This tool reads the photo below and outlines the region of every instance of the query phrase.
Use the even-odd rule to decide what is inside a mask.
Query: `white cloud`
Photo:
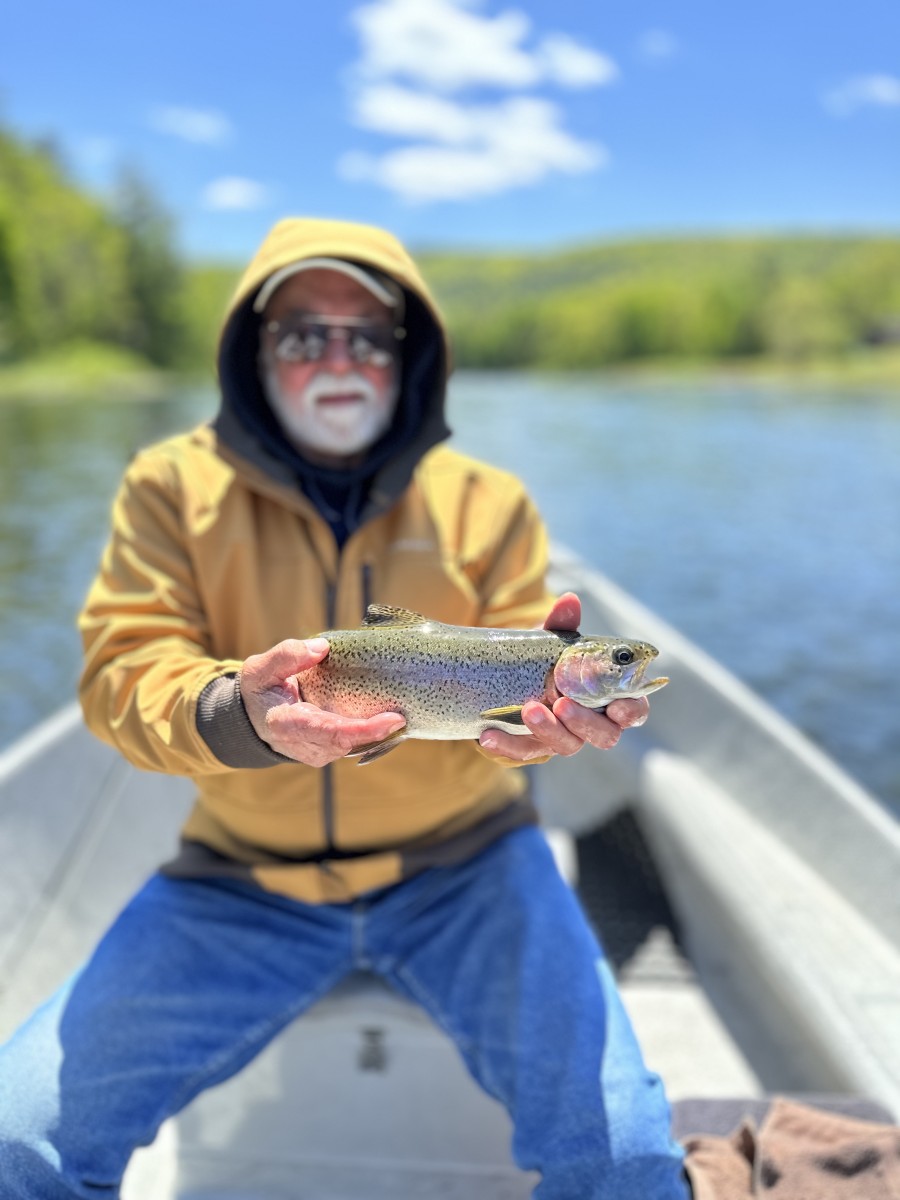
[[[522,50],[520,44],[530,30],[530,20],[523,14],[514,11],[487,18],[467,10],[454,0],[377,0],[356,10],[352,16],[361,37],[363,53],[359,69],[365,77],[382,78],[397,75],[446,91],[484,84],[513,88],[533,86],[539,76],[539,70],[532,56]]]
[[[552,34],[543,38],[532,51],[525,44],[532,30],[531,18],[517,10],[508,10],[490,18],[477,12],[478,0],[376,0],[353,11],[352,18],[362,40],[362,57],[357,69],[364,79],[384,79],[395,75],[437,91],[452,92],[479,85],[524,90],[549,81],[568,87],[595,86],[611,82],[619,72],[610,58],[564,34]]]
[[[867,75],[851,77],[823,96],[823,103],[828,110],[839,116],[848,116],[864,106],[889,107],[900,107],[900,77],[879,73]]]
[[[387,83],[363,88],[355,95],[353,109],[354,123],[362,128],[394,136],[431,138],[441,142],[461,142],[471,135],[471,113],[476,110],[438,96]]]
[[[491,106],[464,106],[442,101],[443,107],[421,105],[418,113],[431,115],[418,132],[433,139],[434,144],[418,144],[393,150],[379,157],[352,152],[339,161],[339,171],[346,180],[372,182],[391,190],[409,202],[418,203],[445,200],[467,200],[537,183],[554,170],[576,175],[605,165],[609,158],[603,146],[577,139],[562,128],[558,106],[537,98],[515,97]],[[416,110],[399,106],[391,111],[398,114]]]
[[[618,78],[620,71],[612,59],[586,46],[563,34],[554,34],[543,38],[537,49],[537,60],[543,64],[545,73],[548,79],[567,87],[574,88],[608,85]]]
[[[652,61],[661,61],[675,56],[679,50],[679,43],[673,35],[662,29],[655,28],[645,31],[638,40],[638,52],[641,58]]]
[[[203,193],[202,202],[204,208],[218,211],[233,210],[253,210],[265,207],[269,201],[269,193],[265,185],[249,179],[238,177],[222,177],[208,184]]]
[[[215,110],[204,110],[170,105],[158,106],[151,110],[148,120],[151,127],[157,131],[190,142],[200,144],[220,144],[228,141],[232,133],[231,123],[225,115]]]
[[[361,129],[405,142],[381,154],[349,151],[337,165],[344,180],[375,182],[410,202],[469,199],[535,183],[553,172],[583,173],[604,165],[609,158],[600,144],[578,138],[564,129],[564,114],[558,105],[532,93],[541,87],[576,89],[610,85],[619,75],[614,61],[585,43],[561,32],[535,33],[531,17],[514,8],[489,17],[482,12],[483,0],[371,0],[351,13],[361,41],[361,55],[349,76],[351,119]],[[476,88],[507,94],[492,102],[461,101],[457,94]]]

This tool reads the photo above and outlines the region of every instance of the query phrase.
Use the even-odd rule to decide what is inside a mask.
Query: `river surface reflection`
[[[616,383],[591,377],[460,373],[452,385],[450,410],[455,445],[520,473],[544,512],[553,537],[577,550],[749,683],[893,808],[900,812],[900,742],[897,737],[900,553],[900,398],[875,392],[815,393],[726,383]],[[135,448],[214,414],[213,391],[199,388],[150,401],[0,405],[0,748],[73,697],[80,653],[73,621],[106,538],[109,504],[122,470]]]

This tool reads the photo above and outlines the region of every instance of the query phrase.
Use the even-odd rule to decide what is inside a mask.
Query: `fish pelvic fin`
[[[361,745],[350,750],[345,757],[359,757],[358,767],[367,765],[388,753],[399,745],[402,741],[406,740],[407,734],[404,727],[381,740]]]
[[[522,706],[517,705],[499,707],[483,711],[480,715],[482,719],[501,721],[507,724],[514,725],[524,725],[522,714]]]
[[[400,607],[377,603],[368,605],[363,622],[365,627],[376,626],[411,627],[429,623],[429,618],[410,610]]]

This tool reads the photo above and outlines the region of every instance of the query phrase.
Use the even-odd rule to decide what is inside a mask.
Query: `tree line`
[[[186,263],[177,250],[174,225],[149,184],[132,170],[123,169],[110,196],[102,199],[76,186],[52,144],[29,144],[0,128],[0,365],[25,361],[76,342],[115,346],[158,368],[181,370],[208,363],[213,333],[238,271],[229,266],[203,266]]]
[[[844,355],[855,350],[900,342],[900,237],[733,236],[609,243],[546,255],[515,256],[437,255],[424,263],[453,329],[456,358],[461,366],[500,367],[592,368],[656,358],[714,360],[771,357],[796,362]]]
[[[799,362],[900,342],[900,236],[845,236],[696,237],[609,242],[537,254],[422,253],[418,259],[447,317],[458,365],[465,367],[594,368],[658,358],[704,360],[771,358]],[[175,227],[148,184],[133,172],[123,171],[112,196],[101,200],[75,185],[51,145],[29,144],[0,128],[0,364],[27,360],[67,343],[86,341],[116,346],[157,367],[179,370],[210,367],[220,318],[243,264],[198,264],[185,261],[176,248]]]

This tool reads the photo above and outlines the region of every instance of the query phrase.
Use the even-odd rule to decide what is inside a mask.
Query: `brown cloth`
[[[747,1119],[728,1137],[692,1135],[682,1139],[686,1154],[685,1165],[695,1200],[744,1200],[762,1195],[770,1200],[900,1200],[900,1128],[832,1113],[776,1096],[759,1130]]]

